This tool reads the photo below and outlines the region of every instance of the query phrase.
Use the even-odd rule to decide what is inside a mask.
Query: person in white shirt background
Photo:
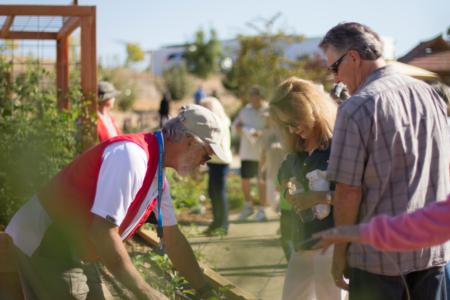
[[[261,156],[261,139],[266,128],[266,120],[265,116],[268,109],[268,105],[262,95],[261,89],[257,86],[253,86],[249,92],[249,103],[243,107],[236,118],[233,123],[233,128],[240,136],[240,146],[239,155],[241,162],[241,176],[242,188],[245,202],[244,207],[239,216],[239,220],[244,220],[253,214],[254,210],[254,206],[258,206],[254,219],[258,221],[263,221],[267,219],[265,212],[266,200],[264,179],[259,177],[259,163]],[[251,195],[251,178],[257,178],[258,182],[258,191],[259,201]]]

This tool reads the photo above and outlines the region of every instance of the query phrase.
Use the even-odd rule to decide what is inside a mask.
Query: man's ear
[[[186,142],[189,148],[190,147],[195,143],[195,140],[193,136],[191,135],[186,135],[185,140],[186,138]]]
[[[355,50],[349,50],[348,53],[348,55],[351,60],[354,64],[359,65],[362,63],[362,58],[359,53]]]

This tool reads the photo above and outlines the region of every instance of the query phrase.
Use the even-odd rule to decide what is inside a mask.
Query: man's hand
[[[199,291],[203,289],[206,283],[203,273],[197,262],[191,247],[186,239],[179,229],[177,225],[164,227],[164,240],[166,248],[166,252],[171,260],[175,269],[179,271],[189,282],[193,288]]]
[[[344,279],[348,277],[345,275],[347,267],[346,258],[346,246],[338,245],[336,245],[333,257],[332,268],[332,275],[336,286],[345,290],[349,289],[348,283]]]
[[[362,196],[362,191],[361,187],[353,186],[337,182],[336,187],[335,195],[333,203],[334,207],[334,220],[336,226],[348,225],[352,225],[356,223]],[[348,290],[348,285],[344,280],[344,272],[347,266],[346,257],[348,243],[336,245],[334,251],[332,270],[332,275],[335,281],[335,284],[339,287]]]

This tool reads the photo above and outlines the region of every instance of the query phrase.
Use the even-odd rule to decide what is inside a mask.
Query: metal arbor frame
[[[58,97],[58,106],[62,109],[69,107],[68,93],[69,89],[69,37],[72,32],[80,27],[80,59],[81,87],[83,94],[84,101],[89,101],[88,108],[90,114],[94,114],[96,110],[97,84],[96,38],[96,6],[84,6],[72,5],[66,6],[44,5],[0,5],[0,16],[6,16],[5,21],[0,26],[0,39],[33,40],[56,40],[56,82]],[[30,31],[20,30],[12,30],[16,17],[35,17],[39,18],[58,17],[62,18],[61,26],[55,31],[42,30],[34,28]]]

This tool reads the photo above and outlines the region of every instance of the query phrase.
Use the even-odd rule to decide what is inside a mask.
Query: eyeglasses
[[[342,62],[344,58],[347,54],[349,52],[345,52],[344,54],[328,67],[328,70],[334,74],[337,75],[339,70],[339,67]]]

